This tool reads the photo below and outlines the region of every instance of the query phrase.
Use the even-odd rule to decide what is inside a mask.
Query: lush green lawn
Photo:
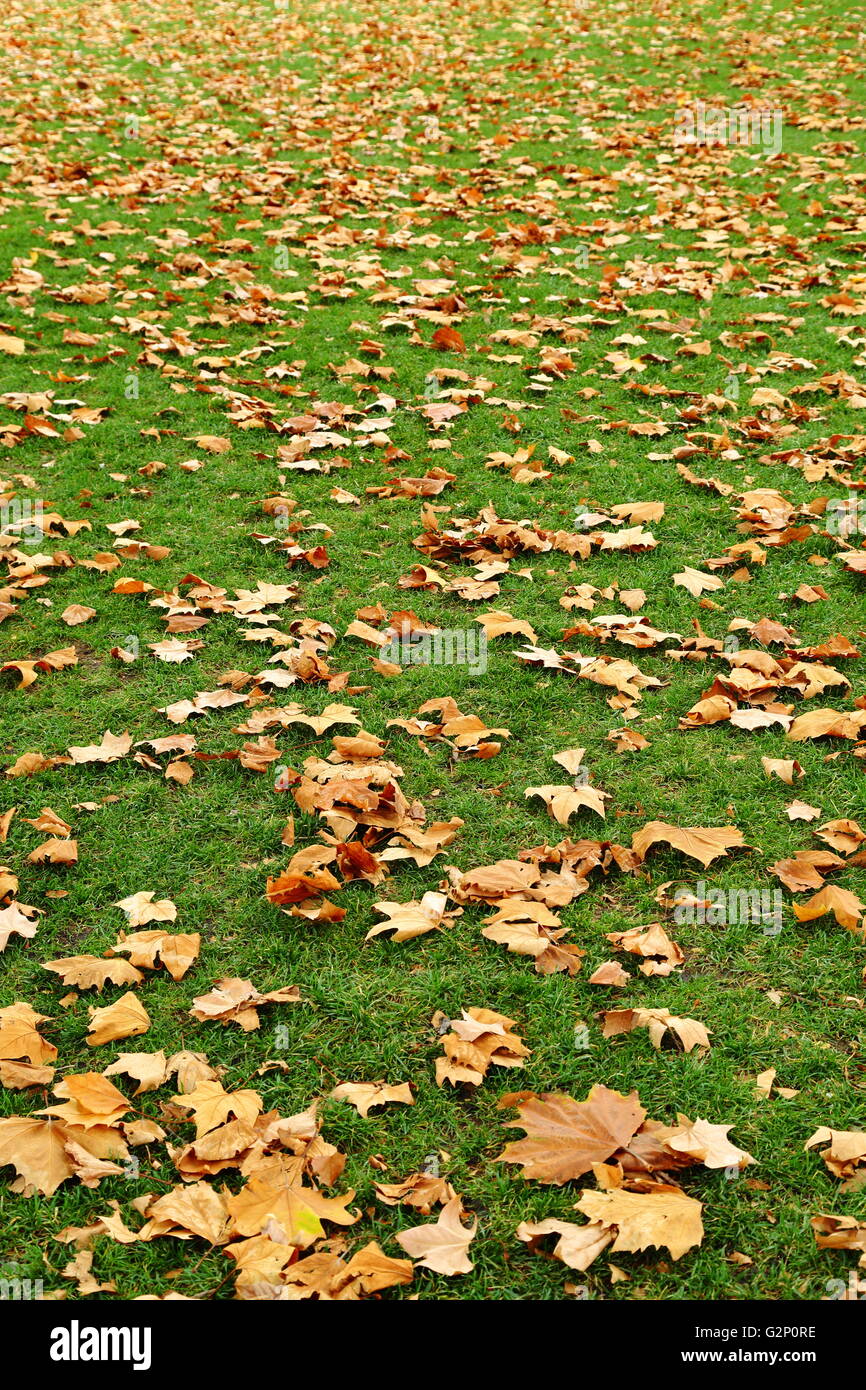
[[[228,590],[297,582],[299,597],[278,610],[282,629],[302,614],[337,630],[330,660],[357,694],[298,684],[273,698],[317,713],[333,700],[353,704],[363,729],[387,739],[407,797],[465,825],[444,856],[424,869],[403,863],[381,889],[352,883],[337,896],[346,920],[322,926],[284,915],[264,899],[265,880],[289,859],[279,834],[294,810],[298,848],[315,842],[320,825],[263,776],[230,761],[201,762],[185,788],[131,761],[62,768],[7,782],[0,808],[18,807],[4,851],[24,901],[46,910],[32,941],[13,937],[3,956],[2,1004],[24,999],[50,1017],[60,1075],[105,1067],[122,1051],[190,1048],[223,1068],[226,1089],[249,1084],[285,1116],[344,1081],[412,1081],[416,1104],[359,1114],[329,1099],[323,1132],[349,1159],[338,1188],[355,1187],[362,1218],[347,1239],[402,1254],[392,1237],[421,1218],[373,1199],[377,1154],[394,1182],[440,1152],[445,1174],[479,1220],[472,1274],[454,1280],[423,1271],[384,1298],[558,1299],[577,1280],[596,1298],[820,1298],[856,1257],[817,1249],[808,1220],[822,1211],[866,1217],[863,1192],[846,1194],[804,1143],[817,1127],[863,1128],[864,946],[828,917],[800,925],[787,904],[779,937],[751,925],[668,927],[687,957],[683,970],[611,992],[586,983],[611,950],[604,934],[658,920],[658,884],[705,878],[721,888],[777,888],[768,866],[818,841],[784,812],[793,795],[821,807],[821,823],[863,811],[862,764],[844,739],[789,744],[780,730],[677,729],[719,667],[562,635],[582,614],[558,603],[570,583],[646,590],[645,619],[664,631],[724,637],[733,619],[783,621],[806,647],[839,632],[863,642],[862,579],[842,569],[827,535],[776,548],[704,607],[671,577],[741,541],[735,501],[683,481],[671,453],[690,440],[708,448],[684,462],[736,489],[776,488],[797,505],[846,490],[766,456],[861,431],[863,416],[835,391],[790,392],[833,371],[866,376],[861,13],[841,4],[631,5],[385,3],[189,6],[162,0],[145,8],[35,4],[3,21],[2,333],[25,339],[25,354],[0,353],[0,393],[53,393],[56,415],[82,405],[108,413],[73,440],[36,434],[1,450],[5,488],[94,528],[38,547],[85,559],[114,545],[106,526],[131,517],[168,558],[126,560],[111,573],[56,567],[2,625],[4,661],[28,659],[75,643],[79,663],[19,691],[4,673],[2,761],[98,742],[107,728],[139,740],[192,731],[208,754],[239,747],[244,708],[210,713],[176,730],[157,708],[215,687],[226,670],[262,671],[272,649],[242,640],[234,615],[214,616],[192,661],[169,666],[147,650],[165,636],[160,610],[111,590],[122,575],[171,591],[190,573]],[[605,1257],[580,1276],[516,1242],[519,1221],[570,1215],[581,1184],[545,1188],[494,1161],[507,1137],[498,1098],[516,1088],[584,1097],[593,1083],[637,1092],[651,1117],[672,1124],[679,1113],[724,1124],[758,1163],[737,1181],[695,1167],[682,1182],[704,1204],[705,1242],[675,1264],[660,1250],[614,1257],[630,1278],[614,1283]],[[453,865],[464,871],[570,835],[625,843],[653,818],[685,826],[738,825],[749,848],[702,871],[667,848],[654,850],[644,875],[610,875],[562,912],[586,958],[578,976],[544,975],[479,935],[484,909],[469,906],[451,929],[401,944],[365,939],[377,899],[419,899]],[[443,523],[492,505],[498,516],[570,532],[576,511],[663,500],[654,551],[515,557],[496,597],[480,604],[397,583],[419,560],[420,502],[364,490],[443,466],[457,481],[432,501]],[[651,746],[619,755],[605,736],[624,722],[599,686],[519,664],[512,637],[491,641],[487,671],[415,665],[393,680],[376,674],[360,641],[341,637],[361,606],[377,602],[453,629],[496,607],[532,623],[540,646],[625,656],[662,681],[629,723]],[[146,1036],[92,1050],[84,1044],[89,1004],[113,1002],[119,988],[60,1006],[66,989],[40,962],[109,949],[124,921],[114,902],[142,889],[178,904],[177,929],[202,933],[201,958],[180,984],[158,971],[139,990],[153,1023]],[[132,1199],[178,1181],[164,1146],[142,1148],[139,1179],[63,1185],[51,1198],[2,1195],[3,1255],[56,1290],[70,1251],[52,1236],[96,1217],[113,1197],[134,1226]],[[402,459],[337,423],[352,442],[309,455],[352,465],[319,472],[285,468],[275,455],[293,436],[229,422],[227,389],[265,402],[278,423],[330,401],[364,411],[380,390],[394,398],[385,432]],[[122,1245],[99,1239],[93,1269],[126,1299],[144,1291],[231,1298],[228,1261],[200,1241]],[[494,1071],[477,1091],[436,1087],[434,1015],[476,1006],[510,1015],[532,1052],[522,1072]],[[747,95],[785,113],[782,152],[707,146],[685,156],[671,141],[674,111],[698,97],[728,107]],[[495,759],[458,761],[387,725],[441,695],[512,735]],[[222,975],[250,978],[262,991],[296,983],[306,1003],[263,1013],[259,1032],[193,1021],[189,1004]],[[654,1050],[645,1031],[606,1041],[596,1013],[632,1004],[701,1019],[714,1034],[708,1056]],[[584,746],[593,783],[610,794],[606,826],[586,812],[563,831],[525,787],[567,781],[553,754]],[[260,501],[281,489],[327,545],[327,568],[295,567],[251,536],[274,531]],[[417,280],[454,281],[451,315],[466,353],[440,352],[429,342],[440,318],[405,325]],[[428,431],[429,373],[446,368],[487,382],[450,427]],[[71,869],[27,864],[40,835],[22,821],[48,806],[74,827],[80,862]],[[483,464],[489,454],[532,444],[552,475],[529,486]],[[329,754],[331,740],[297,726],[276,736],[285,764]],[[760,757],[798,757],[805,775],[793,790],[763,774]],[[865,689],[860,658],[843,664],[853,688],[808,702],[848,710]],[[0,1091],[0,1114],[25,1114],[53,1101],[46,1091]],[[796,1098],[756,1099],[755,1076],[771,1066]],[[351,358],[394,370],[387,380],[333,372]],[[811,605],[783,598],[803,583],[823,584],[829,597]],[[89,623],[67,629],[59,615],[72,602],[97,610]],[[744,364],[732,409],[706,404]],[[678,339],[646,326],[660,315],[690,321]],[[776,413],[748,403],[760,386],[786,398]],[[544,353],[572,352],[576,370],[544,371]],[[76,302],[65,288],[105,284],[102,302]],[[702,298],[675,268],[679,261],[714,285]],[[128,665],[109,655],[133,635],[142,654]],[[227,437],[231,452],[210,455],[191,439]],[[171,1085],[136,1102],[157,1118]],[[604,425],[666,423],[658,438]],[[500,330],[535,333],[530,346],[492,338]],[[26,418],[2,400],[0,430]],[[866,871],[852,867],[843,885],[863,892]],[[614,370],[612,353],[655,359]],[[332,500],[335,485],[357,495],[360,507]],[[589,1025],[589,1049],[574,1047],[577,1022]],[[175,1116],[173,1143],[192,1134]],[[549,445],[571,457],[548,465]]]

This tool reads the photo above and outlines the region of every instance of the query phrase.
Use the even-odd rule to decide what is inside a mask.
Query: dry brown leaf
[[[507,1127],[519,1127],[527,1131],[525,1139],[508,1144],[497,1161],[521,1164],[524,1177],[548,1183],[562,1183],[581,1176],[592,1169],[593,1164],[606,1161],[617,1149],[626,1147],[646,1116],[635,1091],[626,1096],[597,1084],[582,1103],[564,1095],[533,1096],[518,1105],[519,1119],[507,1122]]]
[[[48,1196],[52,1195],[63,1182],[74,1175],[75,1169],[66,1151],[67,1131],[61,1122],[33,1117],[16,1117],[0,1119],[0,1165],[12,1165],[27,1186]]]
[[[576,1207],[594,1224],[616,1233],[610,1252],[642,1251],[650,1247],[667,1248],[675,1261],[702,1242],[704,1232],[701,1218],[702,1206],[699,1201],[679,1191],[663,1190],[658,1192],[638,1193],[621,1189],[607,1192],[584,1192]]]
[[[609,794],[590,786],[544,785],[527,788],[524,794],[526,797],[537,796],[544,800],[550,814],[559,824],[567,825],[570,817],[584,809],[590,809],[605,819],[604,801]]]
[[[130,928],[141,927],[152,921],[175,921],[177,914],[176,905],[168,899],[154,902],[154,892],[139,892],[113,904],[126,912]]]
[[[129,962],[117,960],[107,960],[87,955],[55,959],[43,963],[43,968],[57,974],[64,985],[71,986],[81,990],[94,988],[101,992],[107,982],[116,985],[135,985],[141,983],[145,977]]]
[[[653,1047],[660,1050],[663,1042],[668,1038],[681,1050],[687,1053],[693,1051],[704,1052],[710,1049],[709,1030],[698,1020],[673,1016],[667,1009],[623,1009],[604,1012],[604,1037],[627,1033],[639,1028],[647,1027]]]
[[[551,1253],[570,1268],[585,1271],[598,1255],[602,1253],[614,1239],[614,1229],[599,1222],[592,1222],[586,1225],[580,1225],[555,1218],[547,1218],[540,1222],[522,1222],[517,1229],[517,1238],[535,1248],[545,1236],[556,1234],[559,1238]]]
[[[474,1267],[468,1255],[468,1248],[477,1231],[477,1220],[468,1228],[462,1224],[461,1218],[464,1214],[461,1199],[455,1196],[443,1208],[436,1223],[427,1223],[396,1234],[395,1239],[413,1260],[420,1266],[441,1274],[451,1276],[470,1272]]]
[[[127,732],[122,735],[115,735],[106,730],[99,745],[75,746],[68,749],[69,756],[75,764],[98,763],[111,763],[125,756],[132,748],[132,736]]]
[[[112,949],[115,954],[128,954],[132,966],[154,970],[160,962],[174,980],[181,980],[197,960],[200,948],[200,934],[171,933],[160,929],[138,931],[127,935],[122,935]]]
[[[700,827],[682,828],[659,821],[649,822],[632,836],[632,847],[642,860],[653,845],[663,843],[698,861],[706,868],[716,859],[726,855],[729,849],[742,847],[744,843],[742,833],[735,827],[706,828]]]
[[[376,925],[369,931],[364,939],[368,940],[393,930],[392,941],[402,942],[452,924],[456,915],[461,913],[462,909],[446,913],[447,894],[427,891],[420,900],[403,903],[382,901],[373,905],[376,911],[387,916],[388,920]]]
[[[165,1053],[161,1050],[151,1053],[121,1053],[114,1063],[104,1069],[102,1075],[106,1076],[121,1075],[129,1076],[139,1083],[134,1093],[136,1096],[156,1089],[166,1082],[170,1073]]]
[[[862,933],[861,918],[865,906],[854,892],[834,884],[827,884],[804,904],[797,903],[793,905],[794,914],[799,921],[811,921],[828,914],[833,914],[838,924],[855,933]]]
[[[366,1117],[370,1109],[390,1103],[413,1105],[414,1101],[410,1085],[406,1083],[391,1085],[384,1082],[374,1083],[341,1083],[329,1093],[332,1099],[345,1101],[354,1106],[359,1114]]]
[[[258,1010],[263,1005],[273,1003],[300,1003],[300,992],[296,986],[287,987],[261,994],[250,981],[235,977],[219,979],[211,993],[194,998],[190,1014],[199,1021],[215,1020],[226,1026],[234,1021],[245,1031],[255,1031],[260,1025]]]
[[[91,1008],[88,1028],[87,1045],[93,1047],[146,1032],[150,1026],[150,1018],[142,1003],[130,992],[126,992],[116,1003],[104,1008]]]

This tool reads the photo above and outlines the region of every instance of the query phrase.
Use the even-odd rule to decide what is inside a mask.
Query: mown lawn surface
[[[294,812],[297,851],[324,828],[265,772],[194,758],[188,786],[126,758],[6,778],[0,811],[16,806],[2,856],[25,902],[45,911],[32,940],[12,936],[2,958],[2,1005],[21,999],[49,1018],[57,1076],[104,1069],[123,1051],[204,1052],[227,1089],[255,1088],[267,1109],[291,1116],[344,1081],[411,1082],[416,1103],[359,1113],[332,1098],[322,1103],[323,1136],[347,1155],[338,1190],[355,1189],[360,1221],[340,1233],[349,1252],[372,1240],[398,1258],[395,1233],[428,1218],[375,1200],[373,1181],[407,1178],[432,1154],[478,1224],[471,1273],[453,1279],[423,1270],[382,1298],[563,1299],[575,1283],[602,1299],[819,1299],[857,1255],[817,1249],[809,1218],[827,1212],[866,1219],[864,1191],[846,1191],[805,1143],[818,1127],[863,1129],[863,941],[829,917],[797,922],[788,891],[778,936],[753,923],[675,925],[655,901],[662,882],[778,890],[770,865],[819,843],[816,827],[864,811],[862,747],[851,737],[788,741],[782,728],[677,727],[726,663],[672,659],[674,641],[643,651],[562,631],[623,606],[601,598],[591,614],[559,604],[572,584],[646,591],[641,617],[663,632],[724,639],[737,619],[783,623],[800,647],[863,638],[862,577],[844,568],[817,512],[807,538],[764,548],[763,560],[700,599],[672,579],[752,537],[737,516],[741,493],[774,488],[798,509],[863,486],[866,304],[862,12],[845,5],[409,3],[67,5],[35,2],[3,18],[0,334],[26,345],[0,352],[0,487],[90,530],[55,532],[11,556],[2,660],[21,662],[74,645],[78,662],[18,690],[18,670],[3,671],[2,763],[99,742],[106,729],[140,740],[193,733],[205,754],[241,748],[236,729],[257,706],[212,711],[175,729],[159,708],[217,687],[227,671],[262,672],[277,647],[247,640],[234,613],[211,616],[190,659],[170,665],[149,650],[167,636],[162,608],[113,590],[123,576],[171,593],[191,574],[229,592],[293,583],[298,595],[270,609],[283,633],[302,616],[336,631],[327,659],[344,684],[298,683],[265,703],[348,704],[402,770],[401,787],[435,821],[464,821],[445,853],[424,867],[399,862],[384,885],[350,882],[332,897],[347,915],[330,925],[287,915],[265,899],[265,885],[292,857],[280,834]],[[601,1257],[582,1275],[516,1241],[519,1222],[573,1214],[583,1183],[542,1186],[495,1159],[513,1132],[498,1102],[508,1091],[565,1092],[582,1101],[594,1083],[638,1095],[649,1116],[672,1125],[680,1114],[724,1125],[757,1162],[737,1177],[695,1166],[682,1185],[704,1204],[704,1243],[675,1262],[661,1249]],[[367,936],[378,900],[410,901],[462,872],[568,836],[626,844],[650,820],[741,830],[746,847],[704,869],[661,845],[639,873],[601,876],[560,915],[586,956],[578,975],[546,974],[480,935],[486,906],[469,905],[450,928],[401,943]],[[442,526],[490,507],[498,517],[573,533],[576,513],[663,501],[652,550],[514,555],[496,596],[479,602],[398,582],[429,557],[413,547],[430,504]],[[360,608],[378,603],[446,629],[470,629],[479,613],[502,609],[533,626],[539,648],[627,658],[662,683],[625,712],[600,685],[518,661],[522,636],[492,639],[486,672],[432,664],[379,675],[362,640],[343,636]],[[201,956],[179,983],[157,969],[137,991],[152,1021],[145,1036],[87,1047],[88,1007],[113,1003],[122,988],[70,995],[43,961],[109,951],[126,922],[115,902],[142,890],[177,904],[176,930],[201,933]],[[164,1142],[138,1148],[139,1176],[64,1183],[52,1196],[2,1194],[2,1255],[22,1273],[79,1298],[59,1231],[91,1223],[114,1200],[134,1228],[133,1200],[180,1182]],[[234,1297],[232,1263],[200,1238],[123,1245],[101,1236],[92,1247],[102,1297]],[[473,1007],[507,1014],[532,1052],[521,1071],[493,1069],[479,1088],[435,1085],[435,1016]],[[784,113],[782,147],[674,144],[674,113],[697,100],[727,108],[743,100]],[[510,736],[492,759],[467,758],[388,726],[443,695]],[[587,984],[613,950],[605,935],[662,919],[686,958],[668,977],[633,975],[621,991]],[[249,978],[262,991],[297,984],[305,1003],[263,1010],[257,1032],[192,1019],[189,1007],[221,977]],[[634,1005],[701,1020],[713,1034],[709,1053],[653,1049],[646,1030],[605,1039],[598,1011]],[[526,787],[570,781],[552,755],[576,746],[608,800],[606,822],[587,810],[560,827]],[[74,867],[30,864],[43,806],[71,824],[80,859]],[[327,565],[288,564],[263,498],[291,498],[300,549],[326,546]],[[139,521],[125,538],[169,549],[104,572],[77,563],[116,549],[108,523]],[[298,725],[275,733],[281,766],[329,756],[332,737]],[[826,706],[855,713],[866,684],[857,658],[838,663],[852,687],[789,702],[795,714]],[[168,1085],[133,1102],[179,1145],[193,1137]],[[438,496],[382,498],[366,490],[440,467],[455,478]],[[27,1115],[57,1100],[48,1087],[0,1090],[2,1116]],[[544,474],[531,483],[485,461],[533,445]],[[16,591],[25,557],[60,551],[77,562],[34,567],[49,583]],[[323,423],[345,442],[320,446],[302,420],[324,402],[343,406]],[[792,788],[764,773],[760,758],[797,758],[804,773]],[[467,409],[438,428],[422,410],[464,392]],[[755,1078],[770,1067],[795,1097],[756,1097]],[[650,744],[621,754],[606,735],[626,724]],[[726,496],[683,479],[676,461],[734,490]],[[813,824],[787,819],[794,796],[821,809]],[[440,350],[431,339],[444,324],[459,333],[464,350]],[[866,867],[849,865],[839,883],[862,894]],[[72,603],[96,610],[77,628],[59,616]],[[816,603],[791,597],[803,583],[825,589]],[[472,577],[469,564],[447,562],[442,578]],[[231,1168],[209,1180],[239,1190]]]

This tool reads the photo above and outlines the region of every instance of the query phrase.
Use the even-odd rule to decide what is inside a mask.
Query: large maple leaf
[[[507,1145],[498,1161],[518,1163],[525,1169],[523,1176],[547,1183],[563,1183],[587,1173],[596,1162],[604,1162],[619,1148],[626,1147],[645,1119],[646,1114],[635,1091],[626,1096],[597,1084],[582,1103],[566,1095],[533,1096],[519,1105],[519,1119],[508,1122],[509,1127],[522,1127],[526,1132],[526,1138]]]

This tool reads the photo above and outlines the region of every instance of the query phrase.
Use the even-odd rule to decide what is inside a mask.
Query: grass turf
[[[28,6],[24,41],[7,49],[3,265],[32,264],[49,284],[31,297],[6,289],[5,329],[28,340],[26,356],[0,356],[0,392],[52,390],[110,412],[75,441],[30,439],[2,453],[2,477],[24,471],[62,514],[95,526],[62,546],[81,559],[112,544],[101,524],[133,516],[171,556],[103,574],[60,570],[2,626],[5,661],[77,643],[80,664],[3,698],[2,752],[9,763],[28,748],[52,754],[127,728],[136,740],[172,732],[155,708],[214,685],[226,668],[260,669],[269,651],[240,641],[234,619],[215,617],[193,662],[168,667],[146,652],[164,633],[156,609],[110,592],[119,573],[169,590],[190,571],[226,588],[298,581],[297,611],[344,630],[364,602],[414,608],[428,622],[465,628],[478,607],[396,583],[418,559],[419,504],[365,495],[389,476],[377,448],[345,448],[353,467],[325,475],[280,469],[272,433],[234,429],[197,358],[279,341],[277,352],[224,370],[224,380],[292,415],[317,400],[364,403],[332,370],[370,336],[384,343],[398,405],[388,432],[413,476],[440,464],[458,478],[434,503],[468,517],[490,502],[499,515],[569,529],[578,507],[663,499],[653,553],[596,555],[573,571],[562,554],[515,562],[492,603],[534,624],[541,646],[558,646],[569,617],[557,602],[569,582],[645,588],[649,621],[688,636],[696,616],[715,637],[737,616],[794,623],[803,643],[862,632],[861,581],[835,566],[813,571],[806,557],[835,551],[826,538],[781,548],[706,611],[670,577],[739,539],[728,501],[685,484],[663,455],[679,442],[678,401],[629,392],[624,383],[720,394],[731,363],[763,364],[768,344],[728,347],[719,336],[751,313],[803,319],[791,338],[771,327],[775,346],[830,370],[857,371],[824,294],[863,287],[857,226],[843,214],[845,194],[863,211],[863,127],[856,115],[858,22],[848,6],[699,6],[360,4],[182,6],[162,0],[137,21],[128,7]],[[347,886],[343,924],[308,928],[264,901],[264,878],[286,860],[279,830],[294,809],[301,846],[319,829],[263,778],[230,763],[203,764],[185,789],[131,764],[63,769],[7,784],[5,804],[19,807],[5,852],[25,900],[48,909],[33,942],[12,942],[3,959],[3,1003],[23,998],[51,1017],[61,1072],[106,1065],[122,1050],[193,1047],[224,1068],[227,1089],[248,1083],[284,1115],[344,1080],[412,1080],[417,1103],[361,1116],[328,1100],[323,1132],[349,1156],[345,1176],[364,1218],[348,1235],[400,1254],[391,1237],[418,1218],[374,1202],[369,1155],[382,1155],[393,1181],[444,1150],[444,1172],[480,1219],[473,1273],[455,1281],[424,1272],[385,1298],[558,1299],[577,1278],[596,1299],[818,1299],[851,1258],[816,1249],[808,1218],[824,1210],[866,1216],[863,1194],[847,1195],[802,1144],[818,1125],[860,1127],[864,1093],[862,948],[833,922],[786,923],[778,939],[750,926],[672,930],[688,955],[681,974],[639,981],[613,998],[586,981],[610,950],[604,934],[657,918],[654,890],[666,878],[775,888],[767,866],[813,839],[783,814],[790,789],[764,776],[759,757],[790,755],[780,732],[678,731],[677,720],[710,683],[707,667],[639,652],[640,668],[666,681],[634,721],[652,745],[636,755],[616,755],[605,735],[623,722],[598,687],[518,665],[510,638],[494,641],[483,677],[459,667],[412,668],[392,682],[372,674],[359,643],[339,641],[332,665],[370,688],[356,698],[293,687],[311,713],[344,697],[404,769],[403,787],[436,817],[466,822],[444,861],[399,868],[385,892]],[[652,1117],[672,1123],[679,1112],[724,1123],[759,1162],[736,1182],[696,1168],[684,1185],[704,1202],[705,1243],[676,1264],[659,1252],[613,1257],[630,1279],[615,1283],[603,1258],[580,1277],[515,1242],[518,1221],[571,1213],[578,1187],[542,1188],[494,1161],[508,1132],[496,1099],[514,1086],[584,1095],[594,1082],[637,1092]],[[551,754],[585,745],[594,783],[610,793],[607,830],[586,814],[571,833],[625,842],[646,821],[739,826],[752,849],[699,874],[666,849],[650,859],[651,880],[613,875],[562,912],[587,958],[577,979],[544,976],[479,936],[480,909],[468,909],[451,930],[402,945],[364,941],[376,897],[413,898],[437,884],[445,861],[465,870],[560,836],[526,786],[561,779]],[[91,1051],[83,1043],[90,994],[66,1010],[41,960],[109,948],[123,922],[112,902],[142,888],[177,902],[179,928],[203,933],[201,960],[179,985],[158,973],[141,989],[153,1025],[145,1038]],[[715,269],[726,256],[749,271],[703,300],[667,286],[623,305],[697,319],[693,336],[714,344],[708,357],[675,357],[666,338],[643,334],[668,360],[617,377],[605,359],[620,333],[642,333],[642,319],[594,308],[606,267],[687,257]],[[66,1185],[50,1198],[3,1197],[3,1253],[55,1289],[69,1253],[52,1235],[176,1180],[162,1147],[152,1147],[137,1181],[104,1179],[98,1191]],[[682,171],[668,132],[680,95],[731,104],[747,90],[816,123],[786,123],[782,159],[728,149]],[[435,1087],[433,1015],[475,1005],[510,1014],[533,1052],[523,1072],[495,1074],[468,1096]],[[230,1298],[225,1257],[197,1242],[122,1246],[100,1239],[94,1269],[126,1299],[144,1291]],[[759,456],[858,429],[857,415],[836,397],[807,398],[820,409],[778,444],[734,439],[741,457],[688,460],[737,488],[775,486],[796,502],[838,489]],[[466,294],[465,357],[383,328],[372,260],[408,292],[415,278],[451,276]],[[425,750],[386,723],[443,694],[513,735],[495,760],[451,763],[443,746]],[[500,408],[476,405],[444,433],[452,448],[432,451],[418,406],[429,373],[444,366],[491,378],[498,398],[529,403],[515,439]],[[332,532],[327,570],[295,569],[250,539],[282,474],[286,493]],[[261,990],[296,982],[308,1004],[264,1013],[259,1033],[193,1022],[188,1005],[221,974],[250,977]],[[489,335],[542,314],[590,318],[575,372],[541,382],[535,350],[493,361]],[[653,1051],[645,1032],[604,1041],[595,1012],[627,1003],[698,1017],[714,1032],[707,1058]],[[810,742],[794,749],[806,773],[797,791],[830,818],[859,814],[863,772],[848,750]],[[75,827],[82,860],[73,871],[23,865],[39,837],[20,822],[49,804]],[[142,314],[191,334],[196,354],[138,367],[136,398],[126,388],[142,343],[115,319]],[[526,443],[563,449],[575,460],[530,488],[482,465],[487,454]],[[560,220],[559,255],[509,268],[483,234]],[[268,325],[218,320],[236,285],[295,295]],[[668,420],[673,433],[649,440],[570,419],[563,409],[608,420]],[[188,725],[208,752],[236,745],[231,710]],[[699,232],[715,199],[748,224],[718,244]],[[112,285],[104,304],[63,303],[49,290],[97,278]],[[278,737],[290,765],[331,745],[298,728]],[[796,1099],[757,1101],[754,1076],[772,1065]],[[296,395],[279,395],[264,368],[303,359]],[[329,264],[314,265],[305,240],[326,228],[362,235],[334,239]],[[805,580],[826,584],[830,599],[809,607],[779,601]],[[212,271],[173,268],[179,227]],[[57,616],[72,601],[97,609],[94,621],[66,630]],[[142,658],[127,668],[108,653],[128,633],[141,642]],[[231,453],[209,457],[184,436],[228,435]],[[29,1113],[34,1093],[3,1091],[0,1114]],[[803,375],[786,370],[754,382],[787,392]],[[102,335],[92,350],[64,344],[66,328]],[[330,500],[333,483],[363,498],[359,509]],[[133,232],[98,237],[87,230],[111,218]],[[280,274],[273,234],[283,230],[290,274]],[[575,1022],[589,1024],[590,1048],[574,1047]],[[573,270],[575,249],[590,240],[589,267]],[[136,471],[154,458],[169,466],[151,480]],[[88,816],[73,803],[119,797]],[[193,455],[207,461],[194,475],[175,466]],[[139,1102],[154,1116],[166,1089]],[[275,1056],[289,1069],[254,1074]],[[720,432],[721,415],[694,426]]]

